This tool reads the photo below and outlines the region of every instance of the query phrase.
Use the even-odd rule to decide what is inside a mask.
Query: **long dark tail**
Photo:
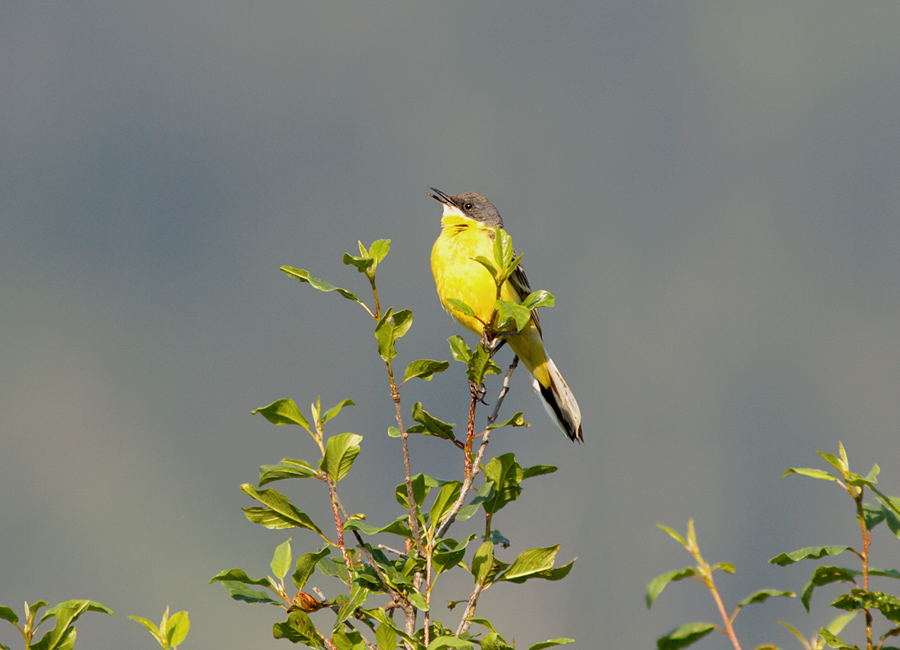
[[[551,359],[547,358],[546,365],[550,379],[550,385],[545,388],[534,378],[533,385],[535,391],[541,399],[546,411],[551,419],[570,440],[583,443],[583,437],[580,408],[573,394]]]

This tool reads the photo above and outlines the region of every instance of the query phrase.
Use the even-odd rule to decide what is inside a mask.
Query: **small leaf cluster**
[[[30,605],[25,601],[24,606],[25,617],[21,622],[14,610],[6,606],[0,606],[0,618],[9,622],[19,631],[25,642],[25,649],[30,650],[69,650],[74,647],[76,636],[75,622],[83,613],[91,611],[114,615],[113,611],[100,603],[90,600],[73,600],[62,602],[48,609],[38,618],[38,612],[49,604],[45,601],[41,600]],[[40,626],[50,619],[55,619],[54,627],[44,633],[38,641],[33,640]],[[1,650],[11,650],[8,646],[0,644]]]
[[[873,589],[869,579],[874,577],[900,579],[900,572],[896,569],[879,569],[869,565],[873,530],[883,522],[894,537],[900,537],[900,497],[884,495],[876,486],[880,468],[876,463],[865,477],[850,470],[848,458],[843,444],[839,443],[839,455],[817,452],[833,467],[831,472],[816,468],[789,468],[783,475],[795,474],[836,483],[852,498],[861,539],[860,546],[823,546],[807,547],[773,557],[770,562],[782,567],[804,560],[816,560],[848,553],[859,559],[860,569],[855,569],[828,564],[817,566],[801,592],[801,601],[808,612],[812,595],[816,587],[832,584],[843,584],[847,589],[829,604],[833,607],[846,612],[829,625],[820,629],[818,643],[845,650],[858,650],[859,646],[853,644],[838,635],[855,616],[862,612],[865,626],[865,649],[897,650],[896,646],[883,645],[888,638],[900,636],[900,599],[895,595]],[[876,639],[874,635],[875,611],[883,619],[879,624],[888,628]],[[873,504],[865,501],[867,488],[875,495]]]
[[[127,617],[136,621],[148,630],[164,650],[174,650],[186,639],[190,626],[189,618],[187,611],[180,611],[170,616],[168,607],[167,607],[158,626],[148,619],[137,616]]]
[[[657,647],[661,650],[674,650],[687,647],[717,629],[724,633],[738,650],[737,638],[732,624],[743,606],[764,602],[772,597],[795,597],[793,592],[770,589],[759,590],[749,595],[738,603],[730,614],[726,610],[714,580],[714,571],[721,571],[730,574],[735,573],[735,565],[723,561],[710,566],[702,557],[697,541],[693,519],[689,520],[686,538],[670,528],[661,525],[657,525],[685,548],[696,561],[696,565],[663,573],[655,578],[647,585],[645,601],[648,608],[652,606],[665,587],[671,582],[690,578],[698,581],[711,592],[716,603],[723,621],[722,625],[706,622],[694,622],[681,625],[657,640]]]
[[[323,292],[332,292],[361,305],[373,320],[377,354],[385,365],[390,393],[396,409],[396,426],[388,427],[388,435],[399,440],[405,474],[383,505],[399,504],[399,513],[372,525],[366,515],[345,510],[342,483],[363,451],[363,436],[353,433],[330,433],[330,421],[353,402],[347,398],[324,411],[319,398],[311,406],[307,418],[293,399],[281,399],[253,411],[273,424],[298,426],[312,437],[319,456],[315,462],[290,457],[260,468],[257,485],[243,484],[240,489],[259,504],[243,508],[246,519],[270,529],[308,531],[321,541],[294,561],[290,538],[276,548],[267,577],[252,578],[239,567],[218,573],[210,582],[220,582],[235,600],[281,607],[287,617],[273,625],[273,635],[312,648],[338,650],[393,650],[401,645],[409,649],[472,648],[499,650],[516,647],[496,630],[489,620],[475,615],[479,595],[498,583],[523,583],[531,579],[558,580],[569,574],[574,561],[556,567],[559,545],[525,550],[510,558],[502,558],[510,542],[494,524],[495,515],[521,496],[523,481],[556,471],[548,465],[522,467],[511,453],[486,459],[485,453],[491,432],[500,427],[528,426],[519,412],[498,423],[496,419],[515,362],[507,374],[499,400],[484,429],[477,433],[473,420],[483,392],[473,390],[465,433],[415,403],[410,412],[413,424],[406,427],[401,398],[402,386],[414,379],[429,380],[448,369],[451,362],[421,359],[408,362],[402,377],[393,371],[399,342],[410,330],[413,318],[411,310],[380,306],[375,272],[389,251],[389,240],[378,240],[367,248],[359,243],[360,256],[343,255],[343,262],[355,268],[368,279],[374,301],[367,305],[358,295],[292,267],[281,267],[284,273]],[[519,264],[504,232],[495,239],[494,260],[480,260],[498,281],[498,307],[491,319],[491,331],[473,351],[459,336],[449,338],[451,356],[465,365],[470,385],[480,387],[487,375],[502,373],[492,359],[500,327],[519,326],[513,308],[511,321],[500,317],[499,288]],[[462,477],[447,479],[410,471],[409,434],[421,434],[425,445],[449,445],[450,452],[461,453]],[[434,618],[435,589],[444,573],[468,572],[473,588],[461,599],[449,600],[449,609],[463,608],[454,627]],[[329,500],[333,521],[317,522],[285,492],[264,486],[287,479],[306,501],[316,494],[303,486],[320,485],[319,495]],[[479,515],[483,520],[483,533],[452,537],[451,526]],[[538,291],[524,309],[552,305],[552,296]],[[314,576],[331,579],[328,585],[338,585],[329,596],[312,584]],[[556,638],[534,645],[533,650],[569,643],[570,639]],[[471,632],[472,623],[485,631]]]
[[[831,472],[816,468],[789,468],[783,475],[795,474],[836,483],[852,498],[862,543],[857,547],[841,545],[807,547],[779,554],[769,560],[773,565],[786,566],[802,561],[835,557],[849,552],[860,561],[860,569],[825,564],[817,566],[800,594],[800,600],[808,613],[814,589],[832,584],[842,584],[847,589],[829,604],[842,612],[821,629],[815,637],[807,641],[796,628],[783,621],[779,622],[797,637],[806,650],[822,650],[825,646],[842,650],[900,650],[895,646],[884,645],[887,640],[900,635],[900,598],[884,591],[873,589],[869,580],[874,577],[900,579],[900,570],[872,568],[869,561],[873,530],[883,521],[894,537],[900,537],[900,497],[886,496],[875,486],[880,469],[876,463],[866,476],[850,472],[849,462],[843,445],[839,443],[839,455],[818,452],[833,468]],[[731,615],[727,614],[713,579],[714,570],[734,573],[734,566],[727,563],[710,565],[703,561],[698,548],[693,523],[691,519],[686,540],[670,528],[659,526],[685,547],[697,561],[697,565],[661,574],[648,584],[646,600],[648,609],[669,582],[690,578],[698,580],[711,592],[723,619],[723,626],[707,623],[691,623],[680,626],[657,641],[657,648],[668,650],[687,647],[716,629],[726,634],[736,650],[741,649],[732,625],[737,614],[744,605],[763,601],[773,596],[795,597],[793,592],[764,589],[750,595],[739,603]],[[865,642],[861,647],[839,636],[859,613],[863,613]],[[879,625],[887,629],[876,638],[874,633],[875,613],[880,614]],[[875,503],[865,503],[865,492],[868,488],[875,496]],[[777,650],[774,646],[766,645],[759,650]]]

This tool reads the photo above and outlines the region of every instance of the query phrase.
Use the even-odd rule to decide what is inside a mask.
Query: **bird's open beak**
[[[443,192],[432,187],[428,188],[434,193],[429,195],[444,205],[453,206],[455,205],[449,196]]]

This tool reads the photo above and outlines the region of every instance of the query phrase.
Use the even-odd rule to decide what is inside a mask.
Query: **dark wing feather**
[[[525,300],[532,291],[521,263],[511,275],[509,279],[511,285],[517,294],[520,302]],[[537,310],[531,310],[532,321],[542,337],[541,327]]]

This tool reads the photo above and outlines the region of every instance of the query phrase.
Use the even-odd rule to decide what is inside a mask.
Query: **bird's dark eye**
[[[470,203],[466,203],[463,207],[467,210],[471,210],[473,207],[474,206]]]

